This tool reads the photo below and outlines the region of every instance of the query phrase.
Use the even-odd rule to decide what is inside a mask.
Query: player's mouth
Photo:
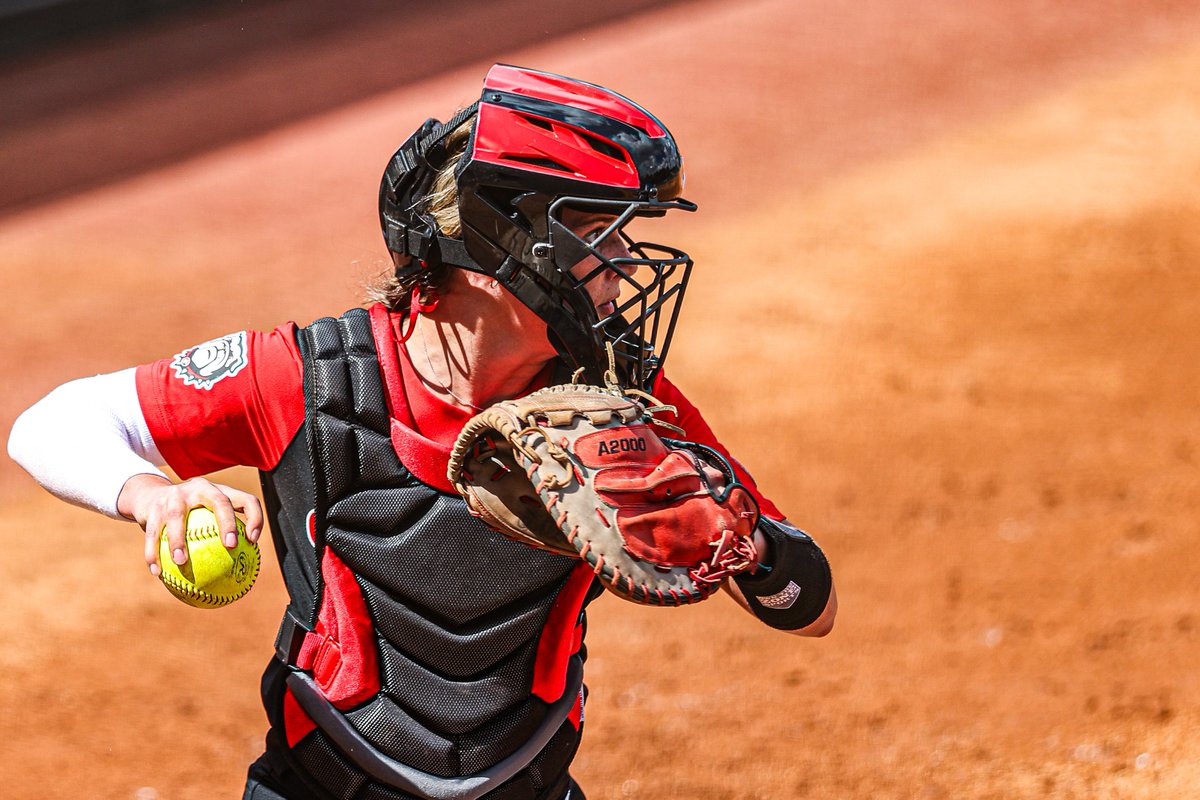
[[[599,319],[604,319],[616,312],[615,300],[610,300],[597,305],[597,311]]]

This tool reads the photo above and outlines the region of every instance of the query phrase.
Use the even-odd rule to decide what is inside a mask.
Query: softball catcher
[[[583,730],[586,606],[605,593],[661,607],[701,602],[723,588],[756,618],[778,630],[822,636],[832,625],[836,604],[828,563],[812,539],[785,521],[662,370],[693,263],[684,251],[634,236],[664,214],[690,213],[677,143],[660,120],[622,95],[576,79],[498,64],[488,72],[479,101],[443,122],[428,120],[401,145],[386,167],[379,193],[380,222],[395,267],[368,308],[267,332],[241,331],[136,368],[65,384],[25,413],[13,430],[9,452],[49,490],[70,501],[139,523],[147,532],[146,563],[158,573],[158,532],[165,527],[175,561],[182,560],[182,516],[189,507],[208,505],[229,532],[239,511],[253,539],[268,520],[290,598],[261,690],[270,725],[264,755],[250,767],[245,798],[354,798],[358,800],[578,800],[584,794],[568,773]],[[260,469],[263,499],[201,477],[234,464]],[[166,464],[185,480],[174,484],[158,467]]]

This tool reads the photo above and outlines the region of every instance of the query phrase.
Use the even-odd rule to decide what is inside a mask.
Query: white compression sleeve
[[[117,498],[126,481],[134,475],[147,473],[167,477],[157,466],[164,462],[152,439],[138,401],[134,376],[135,368],[118,372],[79,379],[62,385],[25,411],[14,424],[8,443],[8,454],[46,489],[59,498],[118,519],[125,519],[116,510]]]

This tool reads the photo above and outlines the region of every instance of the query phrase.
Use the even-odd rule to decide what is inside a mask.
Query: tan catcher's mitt
[[[706,446],[658,437],[651,424],[670,426],[653,419],[652,413],[667,407],[647,407],[615,387],[605,388],[572,384],[548,387],[520,399],[498,403],[472,418],[461,432],[451,454],[448,475],[475,515],[506,536],[534,547],[585,559],[608,590],[641,604],[675,606],[706,599],[727,577],[752,567],[757,557],[752,537],[758,518],[757,504],[723,457]]]

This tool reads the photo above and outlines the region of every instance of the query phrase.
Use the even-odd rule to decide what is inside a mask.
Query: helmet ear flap
[[[431,118],[425,121],[394,153],[382,177],[379,198],[379,212],[382,231],[388,250],[399,255],[422,258],[427,247],[420,246],[432,235],[430,220],[422,218],[417,208],[420,200],[427,192],[437,172],[430,164],[420,146],[421,141],[440,126],[439,120]]]
[[[424,270],[440,267],[443,262],[440,243],[443,238],[436,221],[420,207],[447,159],[446,141],[450,134],[474,117],[478,107],[477,102],[459,112],[444,124],[433,118],[427,119],[395,152],[382,177],[379,198],[379,212],[382,232],[389,251],[406,259],[397,259],[397,278],[404,279]],[[449,261],[463,267],[470,264],[458,264],[461,258]]]

